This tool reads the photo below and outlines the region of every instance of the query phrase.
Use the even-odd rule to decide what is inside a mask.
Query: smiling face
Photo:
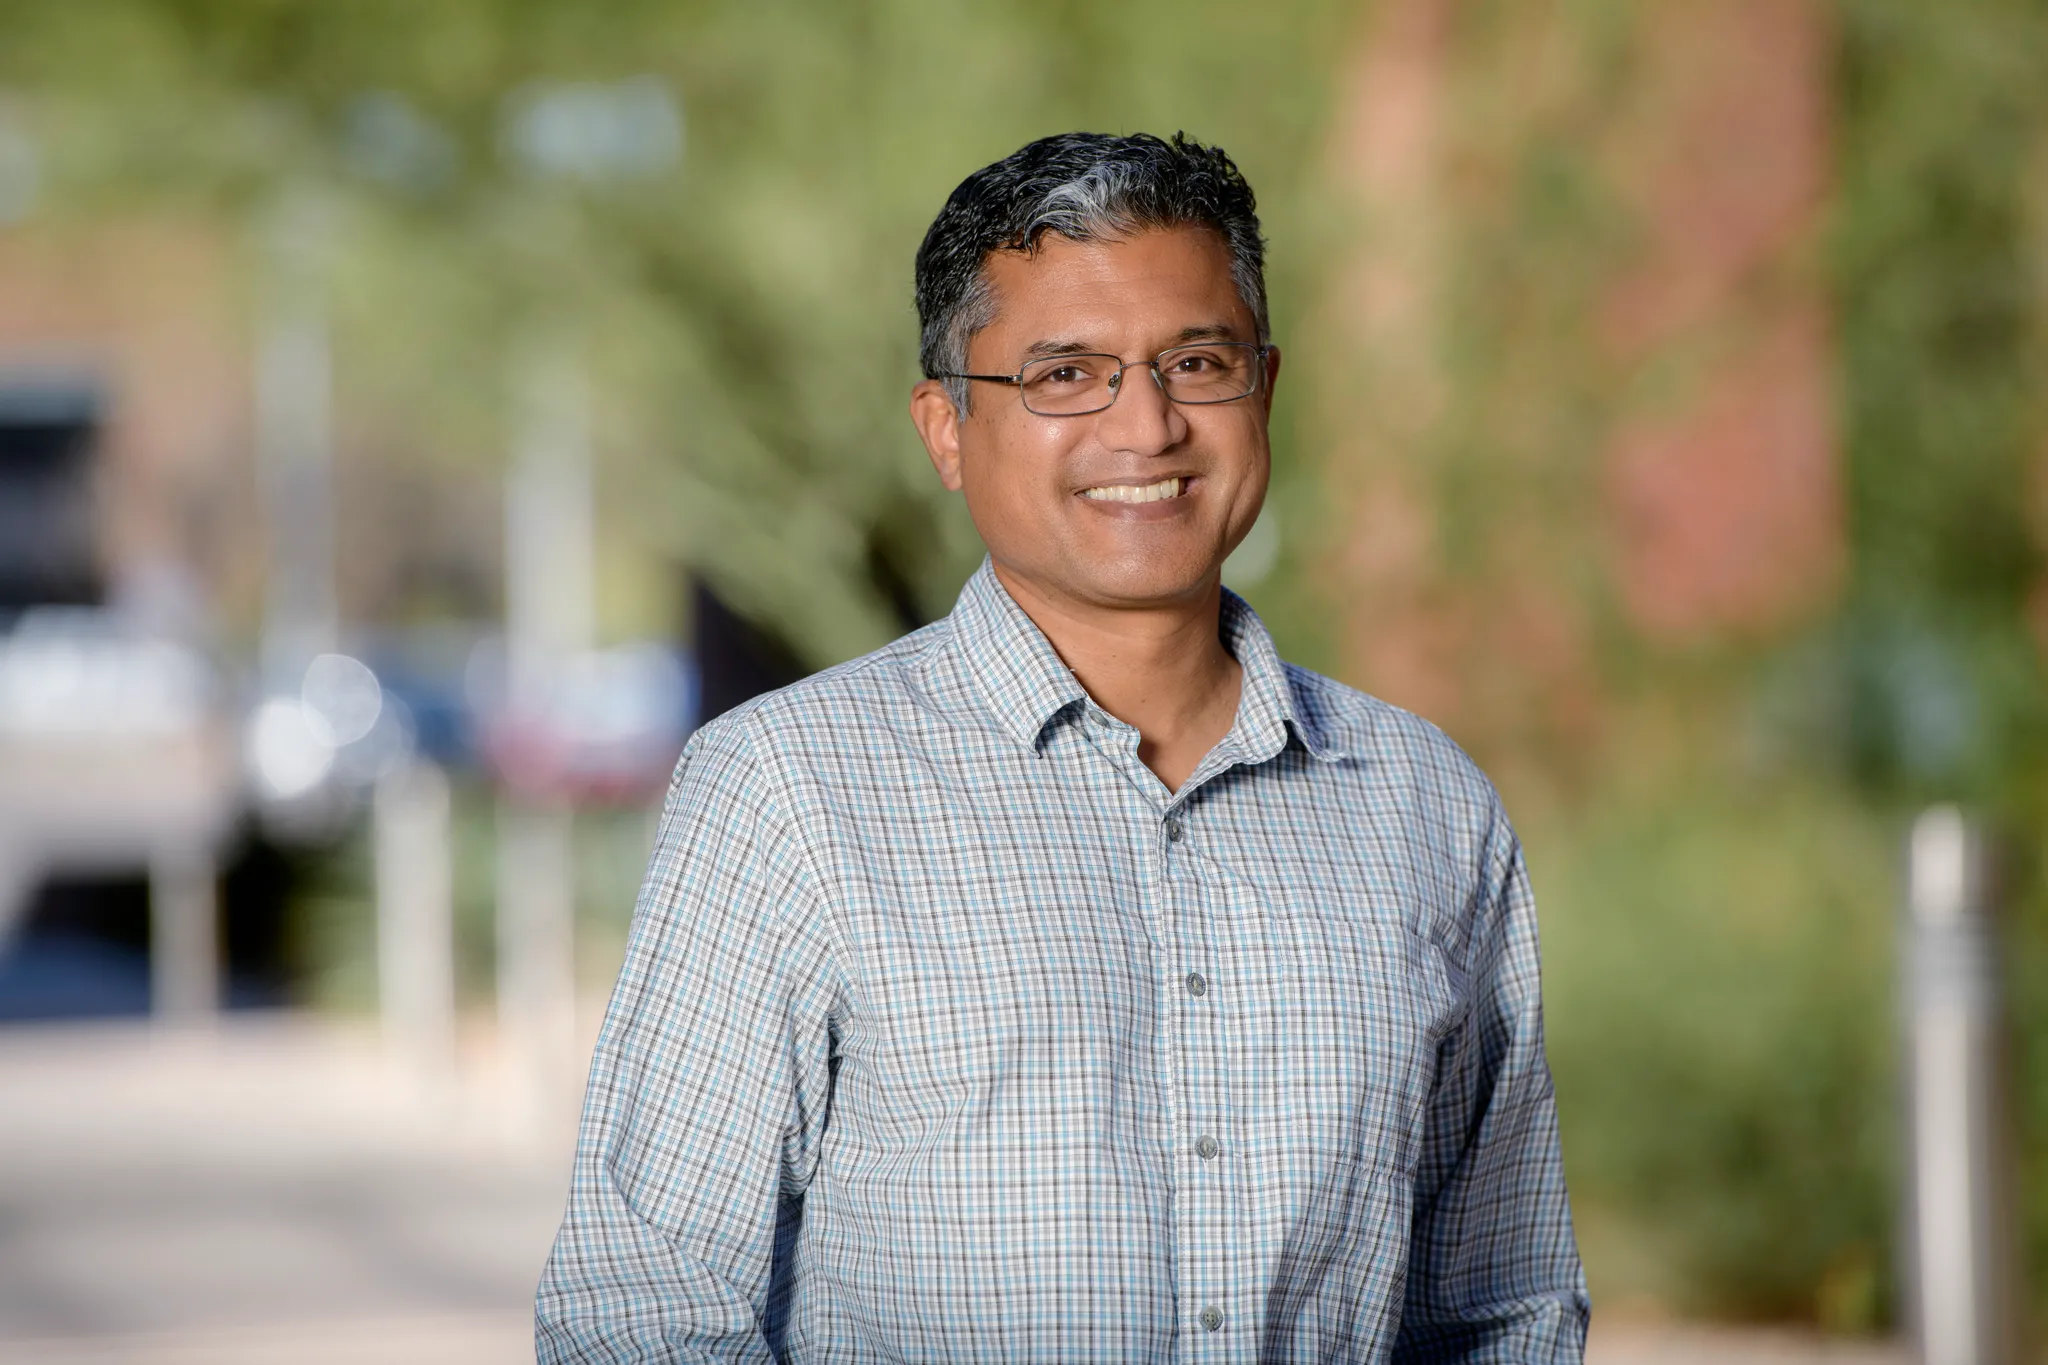
[[[1080,607],[1130,609],[1181,604],[1214,592],[1222,563],[1256,521],[1266,490],[1270,462],[1267,422],[1279,353],[1272,351],[1257,391],[1236,401],[1205,405],[1171,403],[1143,366],[1127,370],[1113,406],[1083,416],[1041,416],[1026,410],[1015,388],[974,380],[970,415],[959,417],[941,385],[927,379],[913,393],[912,416],[945,486],[964,493],[970,513],[1005,581]],[[979,374],[1014,374],[1035,358],[1075,352],[1103,353],[1132,363],[1198,339],[1256,343],[1256,321],[1234,286],[1229,253],[1217,234],[1197,229],[1147,231],[1128,239],[1079,242],[1048,233],[1033,253],[999,252],[983,268],[995,303],[994,320],[969,342],[967,370]]]

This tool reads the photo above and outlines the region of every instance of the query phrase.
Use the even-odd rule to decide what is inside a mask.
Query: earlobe
[[[919,382],[913,389],[910,402],[910,415],[943,486],[954,493],[960,491],[963,485],[960,448],[960,416],[949,393],[940,382],[928,379]]]

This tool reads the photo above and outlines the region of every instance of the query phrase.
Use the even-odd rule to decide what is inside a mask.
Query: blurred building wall
[[[1693,1],[1659,7],[1645,31],[1637,109],[1617,147],[1617,180],[1641,239],[1623,259],[1600,323],[1603,344],[1621,373],[1671,368],[1673,394],[1623,422],[1607,446],[1604,493],[1616,574],[1630,619],[1647,633],[1673,639],[1778,629],[1827,603],[1839,584],[1843,546],[1828,322],[1816,252],[1830,190],[1830,29],[1826,7],[1808,0]]]
[[[1545,12],[1519,19],[1445,0],[1394,0],[1375,8],[1341,80],[1330,176],[1353,217],[1316,339],[1339,359],[1319,385],[1319,425],[1347,526],[1334,559],[1350,676],[1481,744],[1578,745],[1598,726],[1603,689],[1596,637],[1613,627],[1670,644],[1767,635],[1810,617],[1835,594],[1843,555],[1828,320],[1814,256],[1829,191],[1830,25],[1819,3],[1683,1],[1617,19],[1610,33]],[[1498,300],[1472,296],[1500,282]]]
[[[106,418],[97,474],[100,537],[110,595],[149,614],[175,617],[254,603],[261,573],[260,525],[246,459],[248,396],[246,352],[229,252],[215,232],[171,221],[109,227],[54,223],[0,232],[0,383],[34,383],[54,377],[99,388]]]

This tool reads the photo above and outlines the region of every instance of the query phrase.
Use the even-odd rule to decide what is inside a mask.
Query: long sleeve
[[[1535,909],[1519,847],[1496,808],[1486,875],[1472,931],[1468,978],[1472,1009],[1447,1044],[1421,1162],[1403,1325],[1393,1357],[1403,1365],[1563,1365],[1582,1361],[1589,1305],[1568,1209],[1552,1087],[1544,1052]]]
[[[750,741],[746,712],[698,732],[677,770],[634,919],[626,959],[597,1047],[579,1134],[568,1207],[536,1297],[536,1343],[540,1362],[769,1360],[778,1353],[789,1247],[818,1152],[830,1096],[832,1029],[840,997],[821,906],[798,840]]]

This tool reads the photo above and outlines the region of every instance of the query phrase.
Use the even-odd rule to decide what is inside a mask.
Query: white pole
[[[530,339],[515,360],[512,397],[516,423],[505,500],[505,582],[510,679],[515,707],[542,700],[566,658],[591,648],[594,636],[594,540],[588,400],[581,364],[573,346],[560,337]]]
[[[150,876],[152,1011],[160,1022],[182,1025],[205,1024],[212,1020],[220,1005],[218,909],[215,864],[205,850],[194,846],[160,849],[151,860]]]
[[[517,724],[545,723],[555,687],[568,660],[591,647],[594,638],[593,525],[588,400],[581,363],[572,346],[559,337],[535,337],[518,357],[513,376],[515,439],[506,491],[505,555],[509,708]],[[575,1032],[573,827],[571,810],[559,800],[506,797],[500,804],[498,867],[499,1004],[504,1036],[529,1074],[549,1086],[572,1068]]]
[[[497,839],[498,918],[498,1001],[502,1033],[525,1080],[545,1092],[573,1073],[575,1033],[574,924],[574,878],[571,813],[564,807],[538,806],[509,800],[499,803]]]
[[[336,646],[337,612],[333,574],[331,362],[324,275],[328,230],[324,210],[316,200],[304,196],[285,200],[267,224],[266,300],[258,334],[255,380],[255,437],[258,473],[265,504],[268,550],[262,630],[262,666],[269,686],[295,689],[309,660]]]
[[[1924,1365],[2008,1365],[2010,1347],[2006,1309],[2010,1267],[2004,1250],[2002,1106],[1999,1091],[1999,1013],[1993,919],[1984,839],[1953,806],[1923,812],[1912,828],[1908,854],[1907,1062],[1910,1082],[1908,1302]]]
[[[378,937],[379,1000],[387,1044],[426,1080],[443,1081],[453,1070],[456,1017],[454,982],[452,867],[449,782],[440,768],[428,761],[404,764],[379,780],[373,800]]]

